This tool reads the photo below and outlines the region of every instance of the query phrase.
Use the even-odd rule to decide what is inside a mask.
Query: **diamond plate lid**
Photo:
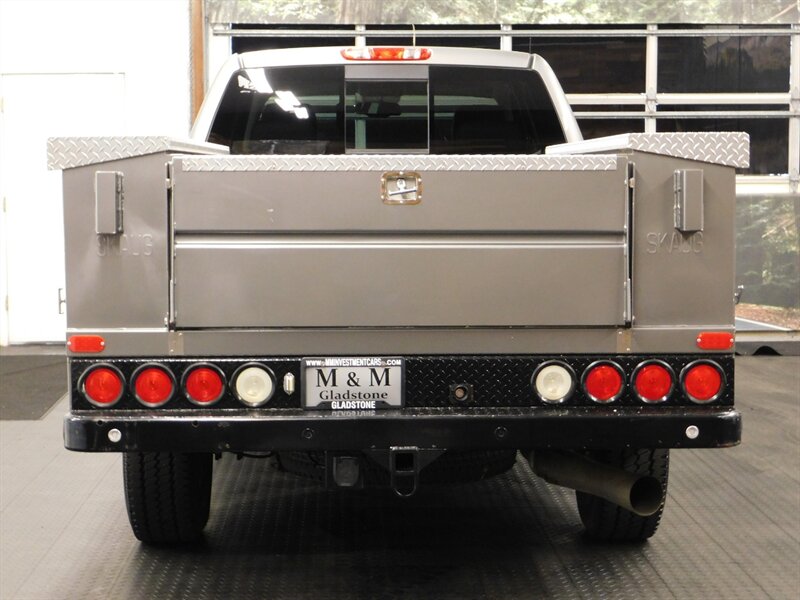
[[[551,156],[529,155],[238,155],[234,156],[199,156],[180,158],[180,170],[187,171],[231,172],[264,171],[392,171],[397,169],[427,171],[602,171],[615,170],[617,166],[617,156]]]
[[[123,137],[75,137],[53,138],[48,139],[48,168],[52,170],[66,169],[162,152],[198,153],[203,154],[228,154],[228,147],[219,145],[187,140],[181,140],[163,136],[127,136]]]
[[[547,147],[546,154],[550,155],[577,154],[586,154],[619,150],[633,150],[741,168],[749,166],[749,134],[741,132],[689,132],[685,133],[634,133],[605,137],[574,143],[556,145]]]

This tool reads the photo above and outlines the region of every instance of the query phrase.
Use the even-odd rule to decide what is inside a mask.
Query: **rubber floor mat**
[[[58,355],[37,355],[33,356],[0,356],[0,420],[39,420],[67,391],[67,366],[66,357]]]

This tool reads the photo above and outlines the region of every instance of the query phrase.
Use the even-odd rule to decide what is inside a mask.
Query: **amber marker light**
[[[377,61],[413,61],[426,60],[431,57],[431,50],[427,48],[413,47],[351,47],[340,50],[342,57],[347,60],[366,61],[374,60]]]

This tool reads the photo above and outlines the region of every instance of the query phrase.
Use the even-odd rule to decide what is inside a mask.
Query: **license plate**
[[[368,410],[403,407],[404,402],[403,390],[404,382],[404,362],[402,358],[394,357],[337,357],[335,358],[303,358],[302,363],[302,373],[303,407],[310,409],[353,410]]]

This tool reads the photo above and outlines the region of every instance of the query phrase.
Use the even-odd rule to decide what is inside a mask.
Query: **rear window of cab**
[[[344,66],[246,68],[236,72],[229,82],[211,129],[208,141],[229,146],[231,154],[361,154],[393,152],[435,154],[543,154],[545,146],[566,141],[546,88],[538,73],[530,70],[455,66],[429,66],[427,78],[394,78],[345,79]]]

